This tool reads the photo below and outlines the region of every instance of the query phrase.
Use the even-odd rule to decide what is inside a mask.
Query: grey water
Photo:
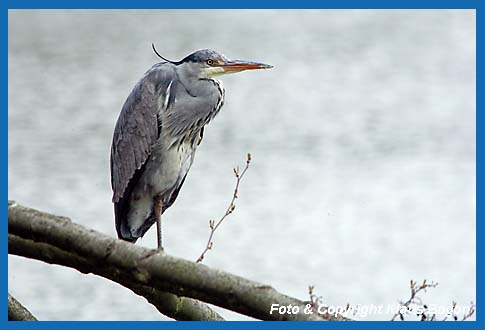
[[[164,57],[177,60],[199,48],[213,48],[229,57],[263,62],[275,66],[271,70],[248,72],[222,77],[226,91],[226,102],[220,114],[208,126],[189,175],[175,204],[164,215],[164,243],[167,253],[190,260],[197,259],[209,236],[208,221],[222,216],[234,190],[233,166],[242,167],[249,151],[253,160],[241,185],[235,211],[216,233],[213,250],[207,254],[203,264],[271,285],[282,292],[307,301],[309,284],[329,305],[389,305],[409,296],[409,279],[439,281],[439,286],[422,295],[426,304],[449,307],[453,301],[465,306],[476,299],[476,196],[475,10],[22,10],[10,10],[9,14],[8,69],[8,199],[48,212],[66,216],[87,227],[115,236],[109,172],[109,158],[112,133],[119,111],[134,84],[150,66],[159,61],[150,48],[153,41]],[[142,298],[114,283],[92,275],[9,255],[8,290],[41,320],[166,320]],[[157,245],[153,227],[138,244],[151,248]],[[388,320],[392,312],[354,318]],[[228,319],[244,320],[249,318],[217,308]]]

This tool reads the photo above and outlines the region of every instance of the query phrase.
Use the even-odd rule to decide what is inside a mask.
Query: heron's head
[[[188,64],[193,67],[194,70],[199,71],[199,77],[205,77],[209,78],[226,74],[240,72],[245,70],[268,69],[273,66],[261,63],[238,60],[230,60],[222,54],[210,49],[205,49],[203,50],[199,50],[185,57],[181,62]]]
[[[185,70],[184,71],[199,78],[210,78],[221,75],[239,72],[246,70],[267,69],[271,68],[273,66],[261,63],[239,60],[230,60],[222,54],[210,49],[202,49],[204,50],[199,50],[187,56],[179,62],[171,62],[177,65],[183,65]],[[154,51],[161,57],[156,51],[154,47]]]

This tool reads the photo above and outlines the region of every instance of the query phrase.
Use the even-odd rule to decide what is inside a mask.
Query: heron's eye
[[[213,65],[214,63],[212,59],[209,59],[209,61],[208,59],[206,63],[209,65]]]

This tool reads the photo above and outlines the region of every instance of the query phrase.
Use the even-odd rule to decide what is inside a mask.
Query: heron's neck
[[[184,63],[176,67],[176,71],[180,82],[191,96],[205,96],[212,93],[212,89],[207,87],[212,85],[214,80],[209,78],[204,77],[200,77],[198,72],[188,63]]]

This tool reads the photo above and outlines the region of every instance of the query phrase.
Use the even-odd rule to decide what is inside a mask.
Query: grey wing
[[[172,81],[174,76],[173,69],[167,65],[161,64],[157,64],[150,69],[134,88],[128,97],[123,106],[115,128],[112,143],[110,164],[111,170],[111,181],[113,192],[112,202],[118,203],[124,196],[128,186],[135,175],[135,172],[140,169],[149,157],[152,147],[156,142],[160,133],[159,110],[163,104],[166,90]]]

